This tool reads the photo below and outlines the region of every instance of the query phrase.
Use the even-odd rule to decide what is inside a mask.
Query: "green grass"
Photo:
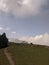
[[[5,49],[0,49],[0,65],[9,65],[8,61],[5,55],[3,50]]]
[[[8,49],[9,49],[12,54],[13,58],[14,62],[15,60],[15,65],[49,65],[49,48],[45,48],[44,46],[39,46],[31,45],[23,44],[19,45],[13,44],[11,45],[10,45]]]

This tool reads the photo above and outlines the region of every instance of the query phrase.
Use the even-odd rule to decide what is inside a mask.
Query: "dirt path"
[[[15,64],[12,58],[11,54],[6,47],[4,50],[4,54],[5,54],[8,60],[10,65],[15,65]]]

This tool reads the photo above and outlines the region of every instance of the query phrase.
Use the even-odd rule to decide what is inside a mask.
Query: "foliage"
[[[3,48],[8,46],[8,40],[5,33],[4,32],[1,36],[0,34],[0,48]]]

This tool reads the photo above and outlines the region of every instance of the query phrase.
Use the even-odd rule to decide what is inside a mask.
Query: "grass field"
[[[19,45],[13,44],[9,46],[8,50],[12,53],[13,59],[15,61],[15,65],[49,65],[49,48],[45,48],[44,46],[39,46],[33,45],[23,44]]]
[[[4,56],[4,51],[3,50],[5,49],[0,49],[0,65],[9,65],[8,61],[5,55]]]

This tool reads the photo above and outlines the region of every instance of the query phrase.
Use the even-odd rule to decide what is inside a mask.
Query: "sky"
[[[29,41],[27,42],[32,42],[33,40],[33,42],[38,44],[40,42],[41,43],[40,44],[44,44],[42,43],[49,45],[48,43],[49,43],[48,39],[49,37],[49,0],[0,0],[0,34],[3,34],[1,33],[6,32],[8,38],[18,38],[22,40]],[[41,42],[40,41],[43,41]]]

